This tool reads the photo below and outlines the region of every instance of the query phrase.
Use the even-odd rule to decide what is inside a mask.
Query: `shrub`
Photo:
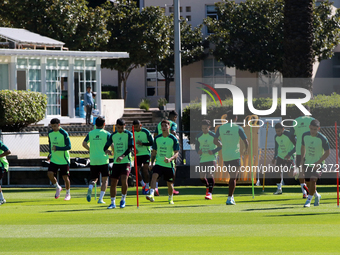
[[[144,100],[143,98],[139,105],[140,110],[141,109],[145,109],[144,110],[148,111],[150,107],[150,100],[145,98]]]
[[[3,131],[18,131],[23,128],[30,124],[35,123],[43,119],[45,116],[47,104],[47,96],[43,94],[38,92],[22,91],[2,90],[0,93],[0,128]]]
[[[168,103],[166,99],[167,98],[159,98],[157,102],[158,102],[158,107],[164,106]]]
[[[102,98],[103,99],[117,99],[117,93],[114,91],[103,91],[101,92]]]

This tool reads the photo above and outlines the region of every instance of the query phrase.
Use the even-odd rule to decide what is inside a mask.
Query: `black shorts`
[[[145,164],[149,165],[150,159],[150,155],[140,155],[142,156],[137,156],[137,166],[141,167],[143,165],[147,165]]]
[[[296,155],[296,166],[299,167],[301,162],[301,155]]]
[[[69,172],[69,166],[68,164],[64,165],[59,165],[51,162],[48,168],[48,171],[51,171],[55,173],[53,174],[57,174],[58,170],[59,169],[60,169],[60,173],[62,176],[67,175],[69,176],[70,175]]]
[[[285,166],[289,167],[289,169],[293,168],[295,166],[294,161],[295,160],[285,160],[279,157],[277,157],[276,162],[276,166]]]
[[[174,168],[167,167],[156,165],[155,165],[152,170],[153,173],[157,173],[159,176],[160,178],[163,174],[164,176],[164,180],[168,182],[174,182],[175,171]]]
[[[311,177],[316,177],[318,180],[321,177],[322,173],[325,170],[322,168],[320,168],[317,166],[312,167],[312,166],[307,167],[306,165],[303,165],[303,172],[305,176],[305,181],[307,181],[309,182]]]
[[[112,168],[112,172],[111,173],[110,178],[115,179],[119,179],[120,176],[123,175],[129,176],[131,169],[130,163],[124,163],[122,164],[113,164]]]
[[[216,161],[211,161],[207,162],[201,162],[200,165],[202,167],[215,167],[213,168],[218,169],[216,168],[217,166]],[[206,168],[206,172],[202,172],[200,173],[200,177],[203,178],[207,175],[211,175],[213,174],[209,171],[207,170],[210,168]]]
[[[107,164],[103,164],[105,165],[90,165],[91,176],[91,180],[98,179],[101,173],[102,177],[108,177],[109,175],[109,165]]]
[[[3,177],[4,178],[6,171],[6,169],[4,168],[0,168],[0,179],[1,181]]]
[[[237,167],[241,166],[241,164],[240,159],[234,159],[236,160],[224,161],[224,166],[228,167],[230,164],[230,167],[234,166]]]

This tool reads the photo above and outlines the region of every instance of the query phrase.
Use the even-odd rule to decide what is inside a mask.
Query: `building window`
[[[279,88],[282,86],[283,78],[281,73],[279,72],[270,72],[266,74],[264,74],[261,72],[259,73],[258,74],[258,91],[259,95],[273,94],[272,93],[272,89],[273,87],[277,87]]]
[[[162,74],[162,72],[157,71],[156,67],[152,66],[149,66],[145,69],[147,69],[146,80],[146,95],[147,97],[154,96],[164,97],[165,95],[165,79]],[[173,82],[174,79],[172,77],[170,84],[169,91],[169,95],[174,97],[175,93],[175,86]]]
[[[186,15],[186,20],[189,21],[191,21],[191,16],[189,14],[187,17]]]
[[[215,5],[207,5],[206,8],[206,17],[210,17],[212,19],[218,19],[216,7]],[[209,31],[209,29],[207,29],[207,33],[209,34],[213,32]]]
[[[8,74],[8,64],[0,64],[0,90],[5,90],[9,89]]]
[[[181,6],[180,7],[180,12],[182,12],[182,10],[183,10]]]
[[[191,6],[186,6],[186,12],[191,12]]]
[[[169,7],[169,12],[172,13],[174,12],[174,7],[172,6]]]
[[[235,84],[235,68],[226,68],[222,62],[218,62],[215,58],[208,58],[204,60],[203,65],[203,77],[206,83],[213,85],[217,83]]]

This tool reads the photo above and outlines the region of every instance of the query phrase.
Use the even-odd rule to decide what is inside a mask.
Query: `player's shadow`
[[[247,201],[240,201],[237,203],[255,203],[270,202],[277,202],[288,201],[293,200],[288,198],[286,199],[280,199],[264,200],[260,200],[256,199],[256,195],[255,198],[255,199]]]
[[[246,212],[253,211],[261,211],[274,210],[289,209],[295,208],[293,207],[275,207],[273,208],[262,208],[250,209],[246,209],[242,211],[248,211]]]
[[[34,189],[25,188],[21,189],[6,189],[6,193],[20,193],[25,192],[23,193],[32,192],[46,192],[46,189]]]
[[[82,209],[66,210],[56,210],[44,211],[40,213],[48,213],[63,212],[74,212],[89,211],[96,211],[104,208],[97,208],[95,209]]]
[[[326,214],[331,215],[336,215],[340,214],[340,212],[335,212],[325,213],[321,212],[323,213],[310,213],[306,212],[306,213],[293,214],[289,214],[273,215],[265,215],[265,217],[290,217],[299,216],[297,217],[302,216],[311,216],[328,215]]]
[[[164,207],[164,206],[153,207],[153,209],[173,209],[188,208],[198,208],[207,207],[207,206],[211,207],[213,205],[186,205],[188,206],[180,205],[179,206],[175,205],[175,206]],[[166,203],[168,203],[167,201]]]

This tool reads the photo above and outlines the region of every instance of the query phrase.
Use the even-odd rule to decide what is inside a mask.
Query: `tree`
[[[5,20],[10,21],[10,26],[18,28],[24,28],[30,31],[58,40],[65,42],[65,46],[72,50],[95,50],[106,44],[110,34],[106,27],[106,22],[109,14],[101,7],[92,8],[88,8],[86,0],[55,0],[51,1],[39,0],[16,0],[10,1],[0,0],[0,16]]]
[[[201,60],[205,58],[206,56],[204,49],[203,42],[202,25],[194,28],[184,20],[181,20],[181,26],[180,24],[181,34],[181,63],[183,67],[190,64]],[[163,59],[159,59],[153,64],[157,67],[157,71],[160,71],[165,79],[165,97],[168,103],[169,101],[169,94],[170,83],[174,76],[174,19],[173,14],[167,18],[168,20],[169,28],[170,48],[166,55]]]
[[[122,98],[121,92],[122,84],[124,89],[124,101],[127,97],[127,91],[126,82],[132,70],[145,65],[158,59],[162,59],[168,50],[169,44],[166,22],[166,18],[162,10],[158,7],[146,7],[140,12],[135,3],[129,3],[125,0],[123,0],[116,6],[110,5],[106,5],[106,9],[111,12],[108,24],[108,30],[112,33],[106,48],[107,51],[129,52],[129,59],[124,59],[104,60],[102,66],[108,68],[114,69],[118,71],[118,94],[119,98]]]
[[[250,0],[237,4],[233,2],[225,1],[216,4],[218,16],[218,20],[206,19],[205,23],[209,29],[213,32],[208,39],[214,44],[213,55],[219,60],[229,67],[235,67],[240,70],[247,70],[251,72],[285,72],[283,63],[285,55],[284,48],[284,6],[285,2],[282,0]],[[312,28],[313,34],[312,49],[313,47],[312,56],[307,58],[311,61],[326,59],[331,57],[333,53],[332,51],[340,41],[340,21],[339,10],[332,16],[332,5],[328,2],[324,2],[317,6],[313,6],[313,19]],[[286,48],[288,53],[293,55],[295,49],[290,47]],[[302,57],[308,57],[304,54],[296,60],[302,60]],[[302,14],[298,13],[297,16]]]

